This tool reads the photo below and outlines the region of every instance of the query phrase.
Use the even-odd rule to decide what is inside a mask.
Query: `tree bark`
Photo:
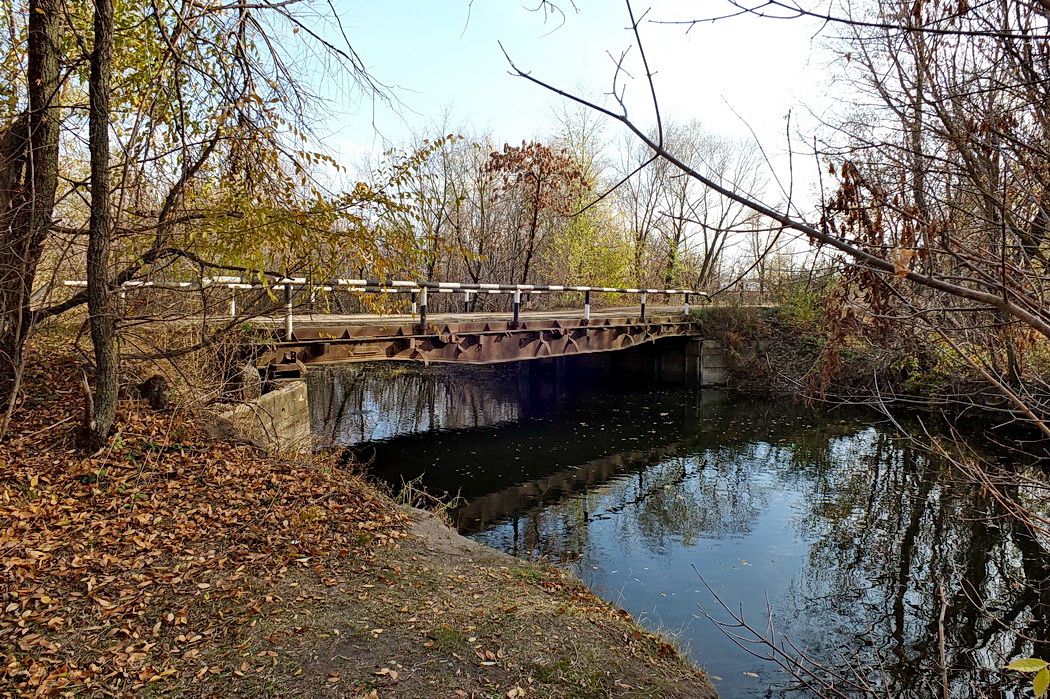
[[[110,265],[111,219],[109,201],[109,99],[112,64],[113,0],[95,0],[94,25],[94,42],[90,62],[89,107],[89,143],[91,178],[91,202],[87,259],[87,291],[90,329],[96,366],[96,384],[92,401],[93,412],[86,427],[84,446],[92,451],[101,448],[110,432],[115,419],[119,373],[119,359],[116,346],[116,316],[110,282]]]
[[[62,42],[62,4],[60,0],[30,0],[29,7],[27,51],[27,81],[28,111],[25,117],[14,122],[3,135],[0,178],[5,191],[0,194],[0,399],[2,403],[0,419],[0,438],[5,433],[17,400],[24,364],[24,345],[31,331],[30,301],[36,272],[52,221],[58,181],[59,128],[61,117],[59,100],[60,78],[59,64]]]

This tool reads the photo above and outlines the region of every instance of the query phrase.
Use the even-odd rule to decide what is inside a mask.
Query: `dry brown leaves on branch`
[[[292,602],[274,592],[290,570],[309,569],[322,579],[336,559],[367,556],[372,547],[403,537],[404,516],[351,475],[323,463],[272,458],[253,448],[210,440],[199,420],[150,411],[144,401],[123,401],[116,433],[103,451],[87,457],[74,450],[70,436],[79,419],[80,399],[75,361],[68,359],[32,369],[26,383],[33,388],[17,414],[13,436],[0,447],[0,676],[1,694],[124,693],[238,671],[229,650],[260,617],[277,618]]]

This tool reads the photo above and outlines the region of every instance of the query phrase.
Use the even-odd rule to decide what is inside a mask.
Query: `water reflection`
[[[548,413],[553,408],[580,397],[579,387],[609,381],[612,374],[626,359],[604,355],[595,355],[487,365],[436,364],[427,366],[414,362],[390,362],[337,365],[312,369],[307,375],[309,389],[312,430],[322,443],[347,446],[400,436],[505,424]],[[620,353],[638,361],[648,347]],[[634,382],[645,381],[647,377],[644,372],[628,378]]]
[[[376,473],[394,482],[421,474],[428,489],[462,494],[468,502],[458,511],[461,529],[482,542],[520,556],[542,555],[570,563],[590,586],[654,626],[677,635],[698,662],[708,668],[725,697],[800,692],[787,675],[740,650],[698,612],[697,604],[725,619],[697,576],[698,570],[720,598],[764,630],[768,601],[774,627],[812,658],[889,696],[942,696],[941,681],[946,675],[953,696],[1010,696],[1019,687],[998,670],[1009,659],[1025,653],[1047,656],[1050,574],[1043,549],[1031,531],[999,512],[994,502],[867,415],[807,411],[785,404],[670,389],[566,393],[538,408],[523,408],[505,424],[387,439],[367,446]]]
[[[349,445],[414,433],[498,424],[515,421],[523,416],[522,403],[518,397],[516,375],[488,367],[477,367],[475,376],[469,377],[447,365],[422,368],[412,364],[385,363],[349,365],[335,369],[308,372],[312,429],[325,443]]]

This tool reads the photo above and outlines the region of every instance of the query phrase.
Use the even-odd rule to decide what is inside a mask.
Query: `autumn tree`
[[[570,283],[597,286],[627,287],[634,283],[631,273],[631,247],[628,234],[618,213],[616,192],[611,196],[603,196],[614,184],[615,171],[608,156],[611,145],[607,140],[604,123],[594,113],[584,109],[565,107],[555,113],[557,129],[553,135],[553,142],[574,160],[583,176],[582,186],[576,189],[578,200],[572,205],[573,213],[561,228],[556,230],[542,262],[545,277],[556,283]]]
[[[997,314],[1043,342],[1050,340],[1050,314],[1044,304],[1043,248],[1046,243],[1042,221],[1046,132],[1045,61],[1047,22],[1039,6],[1002,1],[986,5],[957,7],[922,3],[874,5],[875,18],[821,15],[827,23],[873,31],[893,41],[898,51],[879,49],[872,89],[898,123],[887,130],[877,123],[859,152],[872,156],[883,148],[907,166],[889,177],[872,177],[849,158],[834,168],[842,184],[819,218],[808,219],[791,199],[771,205],[749,191],[715,179],[675,153],[666,137],[651,65],[645,52],[640,23],[629,0],[626,5],[637,50],[635,67],[646,81],[658,127],[649,130],[633,120],[619,94],[609,107],[570,93],[510,63],[517,76],[592,109],[621,124],[652,156],[718,194],[839,257],[894,299],[902,288],[936,301],[938,309]],[[1036,396],[1020,396],[984,357],[966,350],[957,326],[930,315],[931,331],[1003,396],[1009,410],[1050,437],[1045,410]],[[917,193],[937,188],[929,174],[944,170],[937,206],[953,218],[924,216],[909,203]],[[922,76],[922,110],[916,110],[916,84],[899,91],[883,78],[898,61],[903,67],[898,74]],[[918,168],[926,176],[918,189],[908,175]],[[937,264],[925,264],[928,255],[939,255]],[[623,60],[615,68],[621,73],[629,68]],[[902,181],[911,193],[900,197]],[[923,147],[914,147],[916,129]],[[927,315],[921,305],[911,312]],[[876,317],[886,306],[875,306]],[[797,16],[814,14],[800,9]]]
[[[545,248],[555,227],[573,212],[572,205],[578,201],[577,191],[585,185],[584,176],[577,164],[567,153],[536,142],[522,142],[521,147],[505,145],[502,151],[492,153],[486,169],[500,178],[497,196],[510,210],[512,256],[519,283],[527,283],[535,259]]]
[[[871,96],[873,107],[841,114],[823,150],[840,186],[824,208],[824,223],[835,237],[888,259],[894,274],[875,274],[861,265],[845,270],[867,310],[899,333],[905,329],[963,358],[1002,395],[1005,408],[1045,429],[1047,410],[1038,372],[1025,371],[1025,354],[1050,332],[1045,304],[1048,240],[1046,197],[1050,181],[1046,158],[1050,135],[1050,114],[1047,110],[1048,22],[1040,7],[1004,1],[951,10],[932,4],[882,0],[843,16],[848,37],[836,45],[845,57],[845,75],[858,93]],[[950,281],[953,288],[914,285],[913,273],[925,279]],[[911,25],[937,29],[933,31],[900,29]]]
[[[16,405],[25,341],[35,323],[88,304],[96,352],[105,351],[106,335],[120,340],[123,325],[145,320],[121,313],[107,330],[118,290],[126,281],[195,278],[224,273],[242,274],[266,282],[291,273],[320,278],[349,259],[381,270],[384,261],[368,224],[400,204],[386,193],[391,182],[332,190],[317,174],[335,161],[311,147],[310,121],[317,103],[310,80],[296,72],[294,52],[304,44],[328,56],[329,64],[367,90],[377,90],[349,45],[333,45],[322,32],[323,23],[339,23],[327,6],[312,8],[309,3],[262,2],[249,5],[202,5],[190,1],[151,6],[117,1],[112,6],[112,70],[105,72],[97,36],[100,4],[33,2],[24,9],[12,0],[4,17],[8,36],[27,35],[27,43],[10,42],[0,66],[16,78],[7,100],[17,114],[4,125],[0,209],[4,231],[0,271],[2,385],[8,417]],[[98,392],[114,396],[115,374],[98,355],[90,368]],[[51,283],[63,276],[82,277],[88,268],[89,289],[67,295]],[[233,319],[199,342],[164,348],[159,355],[179,354],[208,343],[239,321]],[[97,90],[107,72],[113,77],[107,89]],[[47,279],[37,280],[39,265],[45,264]],[[108,431],[103,419],[95,437]]]

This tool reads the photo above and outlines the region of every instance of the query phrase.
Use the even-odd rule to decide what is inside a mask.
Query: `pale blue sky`
[[[513,78],[496,42],[501,40],[519,66],[556,85],[599,99],[610,89],[614,66],[607,52],[617,56],[629,46],[638,59],[625,4],[614,0],[576,0],[577,13],[566,0],[558,3],[567,11],[563,26],[559,17],[547,18],[513,0],[399,0],[335,0],[335,5],[353,45],[376,78],[394,87],[403,104],[399,112],[336,93],[326,125],[328,146],[345,160],[360,160],[361,154],[409,144],[413,133],[423,133],[448,110],[452,125],[469,124],[477,131],[491,131],[496,140],[514,143],[548,134],[552,129],[551,108],[562,100],[519,78]],[[744,136],[748,131],[726,102],[755,129],[771,152],[783,151],[784,117],[789,109],[821,102],[829,58],[810,37],[817,27],[809,23],[738,18],[694,26],[688,33],[683,28],[643,23],[643,39],[653,67],[664,113],[680,121],[697,119],[713,132]],[[679,19],[726,12],[728,5],[718,0],[654,0],[648,19]],[[634,80],[626,85],[631,116],[644,125],[652,122],[646,91],[636,59],[629,63]],[[636,4],[636,13],[649,6]]]

